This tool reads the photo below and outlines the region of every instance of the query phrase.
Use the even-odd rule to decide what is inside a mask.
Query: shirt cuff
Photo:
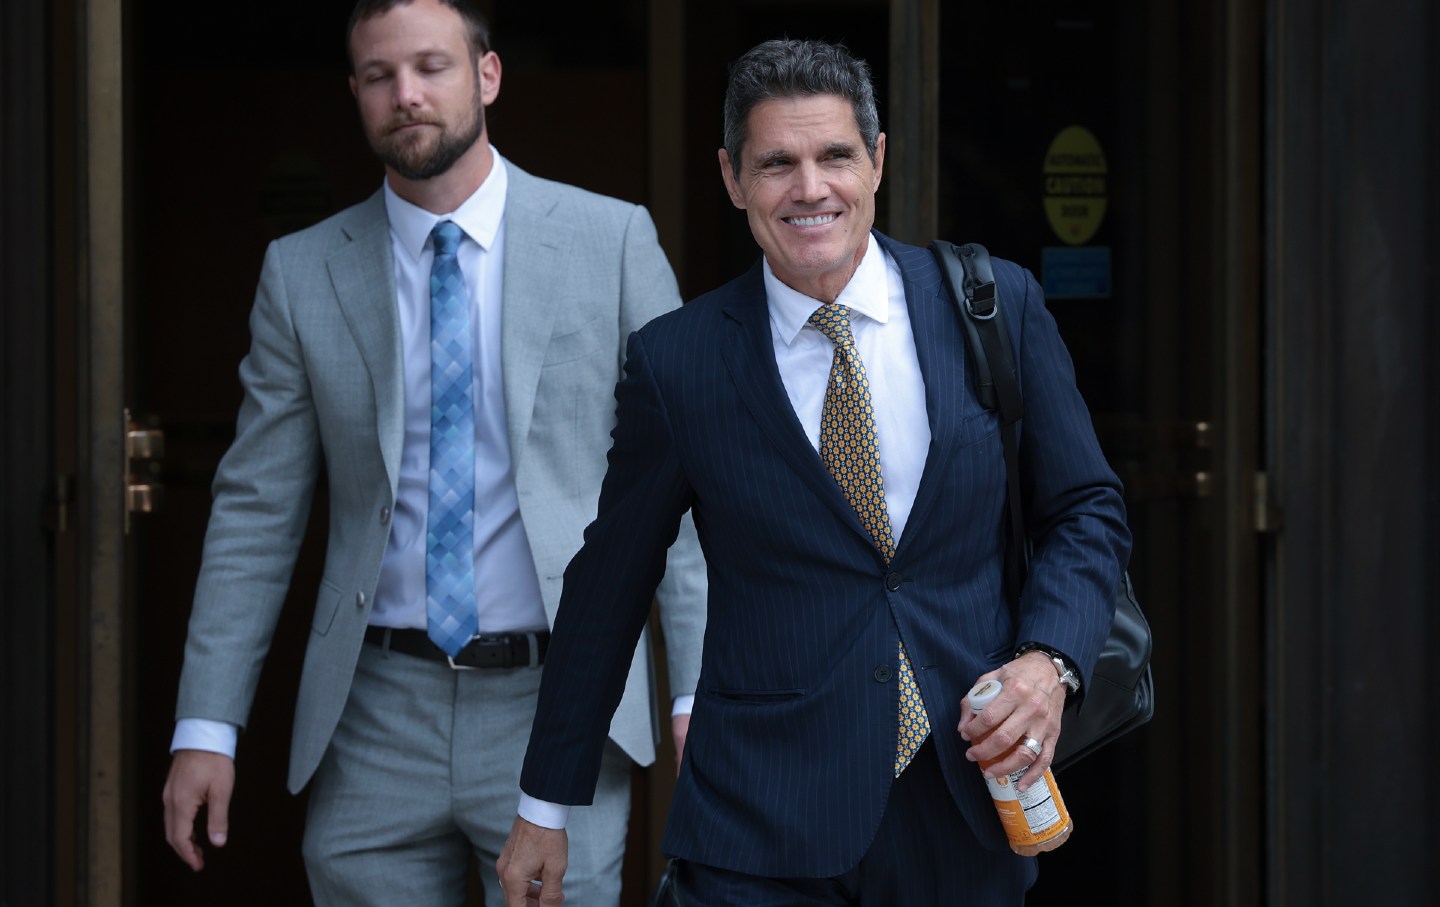
[[[218,753],[234,759],[237,747],[238,727],[230,723],[212,720],[191,718],[177,720],[171,747],[171,753],[181,749],[199,750]]]
[[[520,817],[533,824],[550,829],[565,829],[571,806],[536,799],[522,792],[517,812]]]
[[[672,717],[683,715],[689,715],[693,710],[695,697],[694,693],[675,697],[672,710]]]

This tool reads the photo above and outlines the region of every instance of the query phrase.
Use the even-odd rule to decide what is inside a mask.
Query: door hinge
[[[132,419],[128,407],[124,413],[126,429],[124,450],[125,510],[125,535],[130,533],[132,514],[153,512],[158,506],[163,488],[158,480],[159,463],[165,452],[165,439],[163,431],[142,424]]]
[[[1254,528],[1256,532],[1264,534],[1277,533],[1283,529],[1284,516],[1283,509],[1279,504],[1276,484],[1265,471],[1255,473],[1253,484],[1253,500]]]
[[[44,507],[42,520],[44,529],[56,536],[70,531],[71,523],[71,510],[73,505],[75,483],[73,474],[56,475]]]

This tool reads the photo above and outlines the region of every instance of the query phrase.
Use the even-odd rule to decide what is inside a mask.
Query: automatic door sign
[[[1043,171],[1044,181],[1044,204],[1050,225],[1060,239],[1070,245],[1084,244],[1093,237],[1103,220],[1107,202],[1107,178],[1105,157],[1097,138],[1087,129],[1078,125],[1065,128],[1053,140],[1046,154]]]

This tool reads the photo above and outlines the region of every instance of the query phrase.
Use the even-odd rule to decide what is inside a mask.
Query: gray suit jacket
[[[220,464],[186,648],[176,716],[244,724],[291,576],[322,462],[329,487],[329,534],[323,579],[317,591],[295,716],[288,784],[296,792],[306,784],[324,753],[347,699],[389,533],[401,458],[404,411],[402,361],[391,247],[382,191],[366,201],[268,247],[250,324],[253,346],[239,369],[245,392],[234,442]],[[519,501],[548,615],[553,622],[565,567],[582,542],[584,527],[594,518],[615,416],[614,386],[622,373],[627,337],[652,318],[679,305],[678,290],[645,209],[528,175],[510,163],[505,219],[502,361],[508,428]],[[685,525],[675,543],[659,596],[673,693],[693,693],[697,682],[705,612],[705,571],[692,526]],[[658,731],[650,647],[643,638],[631,663],[624,699],[611,724],[611,737],[640,765],[653,762]]]

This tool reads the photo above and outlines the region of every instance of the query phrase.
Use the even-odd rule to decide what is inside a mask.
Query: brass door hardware
[[[163,458],[165,451],[165,435],[160,429],[147,427],[134,420],[127,407],[125,411],[125,423],[126,427],[124,453],[125,491],[126,504],[125,533],[129,533],[132,514],[154,512],[160,505],[163,487],[158,480],[159,461]]]

